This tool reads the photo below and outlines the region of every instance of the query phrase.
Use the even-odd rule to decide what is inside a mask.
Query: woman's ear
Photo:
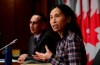
[[[67,18],[67,23],[70,23],[71,19],[71,17],[69,15]]]

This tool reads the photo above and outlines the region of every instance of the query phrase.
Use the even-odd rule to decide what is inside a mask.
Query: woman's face
[[[66,18],[60,9],[56,7],[56,8],[53,9],[50,14],[50,23],[52,28],[55,32],[59,32],[60,33],[64,32],[65,27],[67,23],[67,16]]]

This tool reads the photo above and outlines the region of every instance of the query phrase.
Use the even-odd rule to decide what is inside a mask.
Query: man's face
[[[37,15],[33,15],[31,19],[30,20],[30,25],[29,23],[31,33],[33,34],[37,34],[41,33],[42,27],[43,25],[40,20],[41,18],[41,16]]]

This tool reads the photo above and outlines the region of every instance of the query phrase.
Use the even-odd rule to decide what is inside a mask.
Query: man
[[[29,44],[29,48],[28,52],[29,50],[28,54],[22,54],[18,59],[19,63],[24,63],[24,61],[28,60],[32,60],[33,63],[38,63],[42,61],[34,60],[34,58],[32,56],[33,54],[34,56],[36,51],[45,53],[46,52],[45,47],[45,45],[47,45],[51,51],[51,52],[55,54],[56,50],[56,46],[57,44],[56,43],[60,38],[57,34],[51,31],[48,31],[48,25],[46,24],[48,24],[47,20],[43,14],[39,13],[40,14],[35,14],[31,17],[29,27],[30,25],[30,30],[33,35],[32,36],[30,39]]]

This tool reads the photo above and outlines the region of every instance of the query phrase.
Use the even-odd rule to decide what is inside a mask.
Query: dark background
[[[55,2],[55,0],[0,0],[0,33],[2,37],[0,39],[1,43],[0,41],[0,47],[6,46],[5,45],[10,43],[10,42],[16,38],[18,39],[18,42],[12,45],[12,49],[19,49],[21,50],[21,54],[22,53],[26,52],[27,48],[27,46],[29,39],[31,35],[29,28],[29,21],[31,16],[36,12],[41,12],[45,14],[47,18],[48,16],[49,18],[49,12],[51,7]],[[1,53],[2,55],[2,51],[0,51],[0,57],[2,56]]]

